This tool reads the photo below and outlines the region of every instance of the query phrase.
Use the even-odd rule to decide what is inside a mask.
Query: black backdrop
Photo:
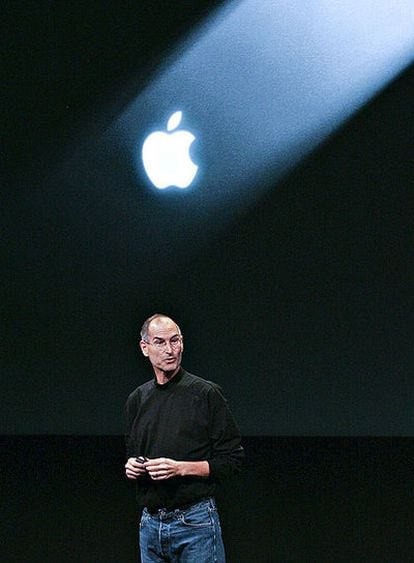
[[[132,242],[111,211],[115,195],[100,202],[93,182],[87,195],[56,187],[49,178],[84,135],[99,135],[158,65],[171,47],[220,3],[196,1],[186,8],[158,0],[139,3],[90,2],[85,5],[49,2],[9,2],[4,10],[2,39],[7,55],[2,63],[5,79],[3,174],[4,211],[2,310],[5,331],[1,390],[5,461],[10,561],[127,561],[132,559],[135,539],[129,532],[135,518],[131,491],[122,479],[122,404],[131,389],[150,375],[136,348],[138,325],[146,315],[161,309],[179,319],[186,337],[186,368],[221,382],[245,435],[250,467],[240,481],[224,491],[221,502],[231,561],[307,561],[410,560],[411,466],[413,421],[412,348],[412,114],[413,71],[409,68],[329,140],[224,232],[175,268],[169,266],[154,285],[151,267],[134,262]],[[367,434],[378,438],[339,438]],[[120,528],[111,526],[115,514]]]
[[[86,7],[52,2],[9,3],[3,23],[6,57],[4,190],[3,289],[2,305],[5,331],[5,350],[2,387],[4,427],[6,433],[119,434],[122,430],[122,405],[130,389],[150,376],[137,350],[138,329],[143,319],[154,311],[165,311],[179,320],[186,338],[185,367],[218,381],[223,387],[245,434],[288,435],[410,435],[414,429],[411,343],[413,262],[412,257],[412,69],[408,69],[282,181],[273,184],[264,196],[214,237],[203,237],[202,226],[215,221],[200,206],[186,230],[183,194],[171,195],[167,205],[150,195],[123,163],[122,149],[108,155],[103,144],[81,170],[77,164],[61,166],[77,146],[99,137],[129,100],[142,88],[172,46],[218,7],[218,3],[196,2],[184,11],[162,1],[133,3],[91,2]],[[103,177],[115,176],[105,185]]]

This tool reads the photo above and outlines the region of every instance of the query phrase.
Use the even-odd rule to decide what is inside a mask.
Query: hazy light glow
[[[165,122],[176,108],[182,108],[196,138],[192,148],[193,159],[201,168],[190,197],[196,209],[201,202],[195,195],[203,191],[202,205],[215,213],[216,225],[220,216],[224,221],[256,199],[261,192],[283,175],[355,113],[414,59],[414,3],[410,0],[345,0],[339,3],[328,0],[281,0],[274,2],[259,0],[245,0],[230,3],[213,19],[191,36],[163,66],[150,84],[122,114],[115,127],[119,138],[128,145],[137,165],[138,179],[141,174],[140,149],[144,140],[154,128],[165,130]]]

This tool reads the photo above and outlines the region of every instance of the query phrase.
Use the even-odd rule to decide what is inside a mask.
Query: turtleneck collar
[[[178,371],[170,380],[163,384],[158,383],[155,376],[154,377],[154,383],[156,388],[162,390],[164,390],[169,389],[177,384],[182,379],[184,372],[183,368],[181,366]]]

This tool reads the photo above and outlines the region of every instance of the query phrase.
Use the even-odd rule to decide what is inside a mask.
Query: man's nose
[[[172,346],[170,342],[166,342],[165,345],[165,351],[170,352],[168,353],[172,352]]]

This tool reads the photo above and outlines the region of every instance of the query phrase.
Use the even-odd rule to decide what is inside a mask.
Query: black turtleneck
[[[129,397],[126,404],[127,425],[126,440],[128,458],[142,456],[150,458],[166,457],[181,461],[208,461],[210,468],[209,478],[193,477],[178,477],[160,481],[152,481],[149,476],[137,479],[137,498],[140,505],[151,509],[162,508],[176,508],[212,495],[214,491],[216,482],[239,471],[242,465],[244,454],[240,441],[240,433],[219,386],[187,372],[181,368],[171,380],[161,386],[153,379],[138,387]]]

